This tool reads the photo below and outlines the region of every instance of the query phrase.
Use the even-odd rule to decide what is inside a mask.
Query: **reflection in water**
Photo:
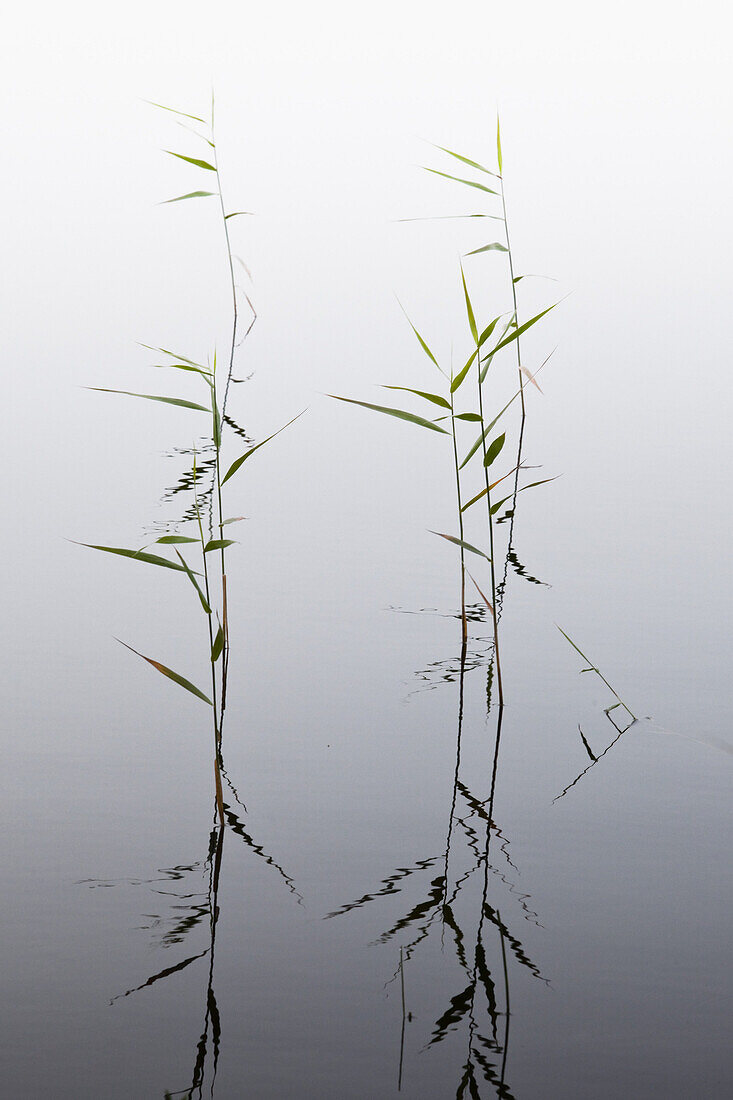
[[[373,944],[384,945],[399,937],[399,964],[390,982],[399,979],[402,1002],[402,1017],[397,1088],[401,1091],[405,1074],[405,1024],[412,1019],[405,1006],[405,978],[419,957],[418,946],[434,933],[443,947],[451,941],[458,970],[458,989],[449,999],[422,1044],[422,1053],[450,1039],[452,1048],[461,1050],[457,1070],[457,1098],[490,1095],[511,1099],[513,1095],[506,1082],[508,1050],[510,958],[542,982],[546,981],[515,933],[511,931],[490,899],[491,882],[507,884],[511,901],[518,902],[522,917],[538,924],[536,914],[526,905],[528,896],[516,890],[507,871],[518,873],[509,853],[509,841],[493,819],[504,707],[496,708],[489,792],[481,799],[463,774],[462,754],[468,645],[464,638],[458,663],[458,704],[455,763],[444,852],[397,869],[383,879],[379,886],[325,916],[329,920],[401,892],[414,878],[440,865],[440,873],[429,879],[419,900],[377,937]],[[493,845],[507,867],[497,867],[492,863]],[[502,978],[498,983],[493,974],[498,968]]]
[[[255,840],[231,807],[224,802],[225,825],[220,825],[216,804],[206,859],[162,870],[157,877],[146,879],[106,880],[82,880],[90,888],[110,888],[128,885],[150,887],[155,895],[175,899],[168,914],[145,914],[151,922],[141,928],[158,931],[156,946],[166,948],[189,944],[193,932],[208,922],[208,943],[203,949],[157,971],[145,981],[112,998],[109,1005],[145,990],[185,970],[200,959],[208,958],[202,1030],[196,1046],[191,1084],[184,1089],[166,1091],[166,1097],[182,1097],[186,1100],[203,1097],[203,1089],[208,1077],[207,1094],[213,1097],[222,1040],[222,1021],[214,989],[216,932],[220,914],[219,889],[223,860],[224,838],[227,831],[239,837],[252,852],[275,870],[300,905],[304,902],[291,877]],[[183,891],[193,875],[200,875],[203,869],[208,879],[206,891]],[[176,883],[183,884],[181,892],[161,887]]]

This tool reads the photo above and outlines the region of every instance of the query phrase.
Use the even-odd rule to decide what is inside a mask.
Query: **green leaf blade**
[[[472,364],[478,353],[478,348],[473,352],[460,372],[455,377],[451,383],[451,394],[454,394],[458,389],[465,379]]]
[[[484,558],[485,560],[490,561],[491,559],[482,551],[466,541],[459,538],[435,531],[430,532],[466,550]]]
[[[223,539],[213,539],[208,541],[204,547],[204,553],[208,553],[215,550],[222,550],[229,546],[234,544],[237,540]]]
[[[217,632],[211,651],[211,661],[214,665],[221,655],[224,645],[224,634],[221,625],[219,624]]]
[[[166,153],[193,165],[197,167],[215,172],[217,171],[215,167],[209,163],[203,160],[186,156],[169,150],[165,150]]]
[[[494,242],[471,251],[466,254],[468,256],[484,253],[491,251],[497,251],[507,253],[508,251],[506,246],[498,242]]]
[[[204,191],[196,191],[178,196],[161,202],[160,205],[163,205],[194,198],[207,197],[215,196],[216,193]]]
[[[119,639],[116,639],[124,646],[148,663],[163,675],[205,702],[210,706],[214,706],[208,696],[207,696],[188,680],[168,667],[157,661],[144,655]]]
[[[493,441],[487,450],[484,460],[484,466],[487,468],[492,465],[500,453],[504,446],[506,438],[506,433],[503,433]]]
[[[389,407],[385,407],[374,404],[329,394],[334,399],[350,403],[375,411],[380,412],[429,429],[444,434],[449,434],[446,430],[440,427],[434,422],[403,410],[396,409]]]
[[[498,195],[498,192],[484,185],[477,182],[461,178],[433,169],[425,167],[424,170],[455,182],[458,182],[492,195]]]
[[[450,402],[441,396],[412,388],[400,386],[386,385],[382,387],[391,390],[395,390],[412,393],[425,399],[439,406],[450,410],[451,407]]]
[[[131,559],[169,569],[176,571],[181,571],[183,567],[157,555],[150,554],[141,550],[136,551],[131,549],[106,546],[96,544],[76,543],[79,545],[120,556],[126,557]]]
[[[261,447],[273,439],[303,415],[304,410],[293,418],[274,433],[251,448],[236,460],[232,464],[226,473],[221,483],[222,485],[232,477],[240,468],[245,461]]]
[[[163,403],[205,412],[211,411],[204,406],[187,400],[157,395],[152,395],[99,387],[85,387],[91,391],[120,394]]]

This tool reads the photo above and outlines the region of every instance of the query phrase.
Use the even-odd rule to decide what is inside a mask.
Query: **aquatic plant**
[[[224,467],[222,457],[222,427],[227,423],[226,406],[233,373],[236,349],[252,328],[257,314],[247,294],[243,294],[252,315],[245,333],[240,337],[240,318],[229,225],[230,220],[250,212],[228,211],[224,201],[215,136],[213,94],[210,121],[160,104],[151,104],[186,120],[181,125],[207,148],[206,159],[169,149],[164,152],[203,174],[212,190],[196,189],[163,201],[162,205],[195,199],[215,199],[218,207],[232,294],[232,317],[224,372],[218,372],[216,351],[206,364],[163,347],[143,345],[163,359],[155,367],[171,369],[199,382],[205,392],[202,403],[186,397],[143,393],[99,387],[88,387],[99,392],[120,394],[188,409],[209,417],[210,433],[207,449],[214,457],[207,465],[212,477],[210,484],[203,486],[197,448],[193,447],[193,465],[190,486],[194,502],[186,521],[195,525],[193,535],[166,534],[155,540],[156,553],[149,552],[149,546],[133,549],[86,543],[90,548],[181,573],[190,582],[206,622],[210,663],[210,695],[163,663],[122,642],[124,646],[170,680],[211,707],[213,718],[214,752],[213,759],[217,811],[222,828],[226,822],[222,788],[222,732],[227,700],[227,681],[229,666],[229,604],[226,551],[236,540],[228,537],[228,527],[244,517],[229,514],[224,506],[222,489],[256,451],[274,438],[298,417],[246,450]],[[184,557],[183,545],[199,555],[195,566]],[[176,560],[162,555],[156,548],[172,549]]]
[[[539,389],[536,376],[545,364],[532,374],[520,363],[519,346],[521,336],[550,312],[556,303],[546,308],[522,324],[518,322],[516,285],[524,276],[515,276],[508,226],[503,178],[503,162],[500,131],[497,120],[497,172],[464,155],[441,146],[435,147],[474,170],[500,182],[500,192],[481,180],[462,178],[432,167],[426,170],[449,180],[501,199],[502,215],[484,212],[450,217],[489,218],[503,222],[507,244],[492,242],[472,250],[467,256],[491,252],[507,253],[508,257],[513,309],[496,315],[485,327],[479,327],[463,267],[460,272],[467,319],[473,348],[460,370],[447,372],[408,316],[408,321],[424,352],[443,377],[442,392],[436,393],[393,384],[383,388],[406,392],[447,411],[438,417],[429,418],[403,409],[383,406],[337,395],[330,396],[448,435],[451,440],[457,508],[457,535],[433,532],[459,547],[460,557],[462,633],[465,642],[467,633],[466,592],[466,552],[478,555],[487,561],[490,572],[490,598],[473,582],[492,616],[499,706],[504,703],[500,658],[498,593],[494,525],[494,516],[509,499],[516,499],[517,492],[546,483],[550,478],[542,479],[520,488],[518,479],[522,466],[521,451],[526,410],[524,392],[526,382],[530,381]],[[517,354],[519,388],[499,412],[489,418],[486,390],[487,376],[497,353],[513,344]],[[490,471],[506,445],[506,430],[491,436],[499,421],[518,397],[521,405],[521,425],[515,463],[510,470],[494,481]],[[487,541],[485,550],[466,540],[464,513],[481,500],[485,500]],[[466,502],[462,484],[462,473],[478,453],[481,464],[483,487]],[[476,386],[475,409],[456,412],[455,396],[473,370]],[[462,459],[458,459],[460,422],[479,424],[479,435]],[[511,474],[515,476],[513,492],[498,501],[492,500],[492,491]],[[449,430],[442,425],[449,420]]]

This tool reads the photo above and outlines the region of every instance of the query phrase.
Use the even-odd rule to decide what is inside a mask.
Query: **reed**
[[[205,397],[199,402],[182,396],[141,393],[98,387],[88,387],[99,392],[120,394],[188,409],[207,416],[211,430],[206,448],[213,454],[211,484],[203,488],[197,450],[194,446],[192,480],[193,510],[185,522],[195,523],[195,535],[167,534],[155,540],[155,548],[172,550],[177,560],[150,551],[148,546],[132,549],[85,543],[81,545],[183,574],[194,589],[204,619],[210,668],[211,697],[181,674],[123,642],[122,644],[176,684],[211,707],[214,745],[213,762],[216,802],[220,826],[224,826],[222,735],[227,699],[227,683],[229,667],[229,598],[227,580],[227,549],[236,543],[224,530],[244,517],[226,514],[224,487],[254,453],[294,422],[298,416],[260,442],[253,445],[226,466],[222,456],[222,431],[230,385],[232,381],[237,348],[251,330],[257,315],[249,297],[242,291],[251,313],[250,324],[240,338],[240,315],[229,224],[232,219],[250,212],[228,209],[224,201],[214,128],[214,99],[212,94],[210,121],[157,103],[151,105],[174,115],[186,131],[208,150],[203,157],[168,149],[164,152],[203,175],[212,190],[196,189],[163,201],[162,205],[196,199],[216,199],[232,296],[232,318],[228,336],[225,370],[218,372],[216,351],[206,364],[162,347],[143,345],[163,359],[154,367],[174,370],[203,387]],[[196,546],[199,557],[196,569],[183,554],[184,545],[191,552]]]

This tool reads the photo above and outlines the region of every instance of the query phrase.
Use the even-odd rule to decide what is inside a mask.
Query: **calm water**
[[[274,463],[301,462],[277,509],[266,514],[267,487],[253,479],[252,520],[231,567],[234,638],[225,761],[242,804],[227,790],[228,827],[215,828],[206,708],[145,669],[110,639],[112,630],[187,671],[202,657],[193,609],[177,602],[177,577],[63,544],[67,591],[40,619],[57,627],[53,645],[39,638],[40,670],[24,652],[4,794],[10,855],[5,892],[5,1087],[10,1097],[160,1097],[171,1094],[220,1097],[721,1097],[728,1094],[731,745],[720,705],[722,667],[684,639],[696,612],[682,604],[680,630],[659,629],[668,593],[635,575],[654,556],[670,571],[689,568],[642,522],[611,539],[603,524],[619,522],[623,501],[586,490],[579,459],[561,480],[517,498],[516,514],[498,526],[507,579],[501,618],[507,707],[500,713],[490,689],[491,628],[480,602],[472,603],[468,647],[462,652],[455,551],[416,526],[407,504],[367,492],[359,446],[331,482],[323,472],[331,449],[363,439],[384,449],[374,477],[386,486],[399,456],[407,466],[430,450],[427,434],[400,424],[371,425],[368,413],[320,403]],[[450,500],[439,453],[417,505],[449,516]],[[554,621],[570,631],[637,716],[608,708],[616,699],[558,632]],[[163,489],[185,469],[185,458],[153,458]],[[338,506],[350,479],[361,479],[364,511]],[[692,574],[700,606],[723,576]],[[175,515],[179,497],[154,504],[153,523]],[[591,543],[596,560],[578,563]],[[544,438],[539,411],[535,452]]]
[[[165,1095],[238,1100],[498,1097],[507,1100],[711,1100],[733,1095],[730,1045],[731,798],[729,501],[730,290],[723,230],[729,223],[728,36],[671,10],[662,35],[652,9],[591,28],[590,9],[565,2],[493,13],[490,6],[392,5],[351,27],[347,7],[240,8],[202,28],[199,9],[133,4],[120,26],[48,13],[42,42],[32,9],[12,13],[24,32],[2,72],[12,88],[8,146],[19,169],[5,174],[7,395],[4,572],[2,835],[2,1094],[14,1100],[164,1100]],[[437,381],[392,297],[396,293],[444,362],[462,359],[467,334],[457,258],[494,238],[481,221],[398,224],[400,218],[468,213],[474,202],[414,166],[435,155],[415,134],[493,158],[493,103],[501,99],[516,269],[558,277],[520,283],[521,318],[573,291],[522,345],[530,369],[558,348],[528,400],[524,480],[558,479],[521,495],[497,528],[505,709],[497,708],[490,619],[470,582],[469,644],[462,648],[457,549],[429,532],[455,532],[452,460],[447,439],[325,398],[328,393],[390,404],[380,383],[434,390]],[[195,596],[179,576],[84,549],[68,540],[134,547],[178,528],[197,431],[192,412],[82,391],[83,385],[173,393],[136,340],[203,358],[226,345],[229,301],[220,229],[203,204],[154,205],[190,186],[170,157],[171,126],[135,97],[148,96],[200,111],[221,71],[221,141],[226,196],[258,217],[234,221],[234,249],[246,259],[260,319],[241,353],[230,411],[249,439],[261,440],[306,406],[309,411],[231,481],[231,515],[244,514],[228,563],[232,647],[225,738],[227,828],[215,825],[208,709],[121,648],[116,637],[204,685],[209,653]],[[465,261],[482,319],[509,307],[503,257],[494,252]],[[487,399],[497,412],[516,387],[512,356],[498,361]],[[621,706],[557,628],[575,640],[631,710]],[[233,459],[245,446],[229,425],[225,445]],[[467,563],[487,593],[486,563]],[[485,545],[478,514],[466,538]],[[507,418],[509,448],[516,448],[517,416]]]

